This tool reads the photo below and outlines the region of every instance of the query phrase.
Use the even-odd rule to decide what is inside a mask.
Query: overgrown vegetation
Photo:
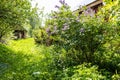
[[[14,0],[0,0],[0,42],[3,42],[4,43],[7,37],[7,40],[9,36],[10,37],[12,36],[10,35],[13,31],[14,33],[14,30],[23,30],[25,28],[26,30],[27,25],[31,23],[32,23],[30,18],[37,16],[37,8],[35,7],[33,8],[31,4],[30,0],[16,0],[18,1]]]
[[[38,26],[37,27],[34,26],[39,24],[35,23],[32,19],[36,20],[37,19],[39,23],[39,21],[38,16],[36,19],[37,14],[32,16],[30,19],[31,20],[31,24],[30,24],[33,28],[34,29],[31,28],[33,38],[24,39],[20,40],[11,40],[6,44],[8,45],[0,44],[0,79],[3,80],[119,80],[120,78],[120,27],[120,23],[119,16],[120,6],[117,5],[120,4],[120,2],[118,1],[111,1],[109,2],[106,0],[106,5],[101,8],[98,13],[94,14],[92,13],[87,14],[87,8],[81,15],[75,14],[70,10],[70,6],[67,5],[64,0],[60,0],[61,6],[56,5],[56,9],[57,7],[59,11],[51,13],[50,18],[46,20],[45,27],[41,28]]]
[[[99,79],[97,80],[106,79],[112,79],[112,78],[116,80],[119,79],[119,71],[115,70],[117,71],[115,73],[109,70],[106,69],[109,68],[116,69],[117,66],[115,62],[118,61],[119,61],[119,56],[118,56],[114,58],[108,58],[110,57],[108,53],[108,55],[104,57],[107,60],[103,60],[101,64],[104,67],[101,69],[100,70],[98,64],[94,65],[89,63],[82,63],[81,65],[80,61],[78,65],[74,64],[76,60],[73,60],[72,57],[75,57],[71,55],[66,54],[66,52],[63,48],[62,50],[60,49],[54,50],[55,46],[51,46],[47,47],[43,45],[36,45],[33,39],[32,38],[30,39],[14,41],[10,41],[12,42],[8,44],[11,46],[6,46],[2,44],[0,44],[0,66],[0,78],[3,80],[8,80],[6,79],[12,80],[16,79],[21,80],[19,79],[26,80],[34,80],[38,79],[43,80],[52,80],[56,79],[68,80],[74,80],[79,79],[77,80],[94,79],[92,80]],[[97,57],[96,61],[98,59]],[[119,63],[118,66],[119,68]],[[71,56],[71,59],[70,57]]]
[[[17,80],[15,79],[22,80],[20,79],[25,80],[33,80],[37,79],[38,76],[40,79],[39,73],[40,73],[44,70],[46,70],[47,66],[47,59],[45,62],[44,59],[46,54],[50,55],[49,54],[49,53],[51,49],[52,48],[48,48],[44,46],[40,46],[38,47],[34,44],[34,40],[32,39],[25,39],[27,40],[13,41],[12,41],[10,46],[7,46],[0,44],[0,62],[1,60],[0,65],[0,79],[5,80]],[[44,50],[45,48],[45,52]],[[43,68],[45,69],[42,69]]]

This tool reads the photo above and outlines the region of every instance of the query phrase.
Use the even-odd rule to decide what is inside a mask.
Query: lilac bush
[[[54,7],[59,9],[60,7],[58,5],[54,5],[56,6]]]
[[[59,43],[59,40],[62,40],[62,44],[61,41],[58,46],[60,46],[62,45],[67,51],[72,50],[77,50],[79,54],[81,54],[85,60],[83,61],[88,61],[88,62],[93,60],[94,59],[94,55],[97,50],[103,46],[106,42],[111,40],[110,36],[114,37],[116,37],[112,35],[115,34],[116,34],[112,26],[115,25],[105,21],[104,18],[105,17],[99,17],[104,15],[102,14],[101,14],[98,16],[95,15],[95,11],[90,8],[87,9],[83,11],[83,14],[79,15],[73,14],[73,12],[67,7],[65,7],[69,5],[65,5],[65,1],[64,0],[60,0],[60,2],[62,5],[63,6],[59,7],[59,11],[58,12],[54,12],[53,11],[52,16],[56,16],[58,18],[55,18],[49,19],[53,22],[49,23],[53,25],[53,27],[54,27],[55,24],[58,30],[58,33],[52,37],[56,38],[59,37],[58,40]],[[53,28],[53,33],[54,33],[54,29]]]
[[[65,4],[65,0],[59,0],[60,3],[64,5]]]
[[[84,27],[83,29],[82,27],[80,30],[80,33],[84,33],[85,31]]]
[[[69,24],[68,26],[66,22],[64,25],[63,23],[63,27],[62,30],[64,31],[69,29]]]
[[[107,71],[114,73],[116,70],[116,72],[120,70],[119,63],[120,63],[119,51],[120,47],[119,46],[119,42],[120,40],[118,38],[118,43],[117,43],[113,43],[117,41],[116,38],[119,37],[119,32],[120,28],[118,27],[119,25],[119,21],[117,22],[115,22],[111,20],[105,20],[106,14],[103,14],[103,12],[99,12],[95,14],[94,15],[95,11],[94,11],[89,8],[87,10],[83,11],[83,14],[79,15],[80,14],[75,14],[69,9],[68,5],[65,5],[65,1],[61,0],[60,0],[60,4],[61,2],[62,6],[57,6],[58,10],[57,12],[53,12],[48,20],[47,24],[45,25],[47,26],[46,31],[47,35],[48,35],[46,39],[47,43],[52,43],[48,46],[53,45],[52,47],[54,47],[54,51],[51,51],[52,58],[52,62],[51,65],[49,65],[50,70],[48,70],[52,75],[52,80],[61,80],[63,76],[64,77],[66,77],[63,79],[69,79],[72,75],[73,79],[85,78],[83,80],[86,78],[86,72],[88,72],[87,74],[91,73],[90,74],[87,79],[98,79],[98,76],[94,75],[91,75],[92,73],[94,74],[95,73],[96,75],[96,71],[93,73],[93,72],[95,69],[95,67],[94,67],[90,69],[85,68],[85,73],[83,73],[80,69],[82,70],[84,67],[79,69],[78,67],[76,73],[73,71],[73,67],[76,65],[80,65],[85,62],[90,63],[97,65],[100,72],[101,73],[106,76],[108,75],[109,76],[105,78],[110,78],[111,75]],[[107,12],[107,16],[109,16],[112,14],[108,13]],[[115,45],[117,44],[117,48]],[[100,76],[102,80],[102,78],[100,75],[99,78]],[[87,67],[89,66],[87,65],[86,65]],[[102,71],[100,69],[101,67]],[[103,70],[104,68],[105,70],[105,71]],[[83,75],[82,77],[80,76]],[[90,77],[92,76],[93,78]]]
[[[95,15],[95,10],[94,10],[90,8],[86,8],[88,9],[83,11],[85,16],[89,16],[88,15],[92,17]]]

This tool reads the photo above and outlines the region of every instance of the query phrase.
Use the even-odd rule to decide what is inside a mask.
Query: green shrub
[[[46,41],[48,37],[47,34],[44,29],[37,29],[33,31],[35,41],[38,43],[42,44],[46,44]]]
[[[104,47],[103,45],[107,43],[110,43],[111,40],[115,40],[119,35],[118,34],[118,28],[117,23],[111,20],[106,21],[105,18],[106,14],[104,15],[99,13],[95,15],[85,16],[81,14],[79,17],[70,10],[68,5],[62,3],[62,6],[57,9],[60,11],[56,12],[53,12],[50,20],[48,20],[48,25],[46,26],[50,26],[51,30],[51,33],[56,33],[56,35],[51,35],[51,36],[54,40],[58,41],[56,45],[59,46],[63,47],[66,51],[68,51],[72,50],[73,53],[77,52],[78,58],[80,57],[81,61],[86,62],[90,62],[94,61],[94,59],[96,51],[97,51]],[[101,12],[108,13],[101,10]],[[80,54],[82,57],[79,56]],[[108,15],[110,15],[109,13]]]
[[[112,80],[119,80],[120,78],[120,74],[115,74],[112,76]]]
[[[64,70],[64,73],[66,73],[66,77],[65,75],[64,78],[61,79],[66,80],[103,80],[107,78],[101,74],[98,70],[98,67],[96,66],[91,66],[90,64],[86,63],[76,66],[72,67],[74,68],[69,68]],[[72,75],[71,75],[68,73],[72,73]]]

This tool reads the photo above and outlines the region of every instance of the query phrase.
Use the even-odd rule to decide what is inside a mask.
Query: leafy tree
[[[39,12],[39,8],[38,10],[37,5],[34,9],[33,7],[33,12],[31,13],[33,13],[29,18],[29,22],[31,26],[30,30],[29,30],[31,38],[34,34],[33,31],[36,29],[40,29],[42,26],[43,18],[44,14],[43,16],[43,12],[42,8]]]
[[[1,40],[3,36],[4,36],[8,33],[17,28],[18,28],[22,27],[22,23],[23,24],[28,21],[27,18],[32,14],[31,11],[32,13],[31,4],[29,0],[0,0],[0,40]]]

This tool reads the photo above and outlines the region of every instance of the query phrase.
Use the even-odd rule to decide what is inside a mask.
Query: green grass
[[[0,44],[0,80],[34,80],[38,77],[34,76],[34,73],[44,72],[42,70],[45,70],[46,68],[44,69],[45,66],[48,66],[46,64],[47,60],[44,58],[48,55],[50,57],[48,54],[52,49],[52,47],[46,47],[42,45],[41,46],[37,46],[34,41],[34,39],[30,38],[28,39],[26,39],[14,41],[13,40],[9,42],[9,45],[5,46],[7,45]],[[45,59],[46,61],[44,61]]]
[[[11,42],[10,40],[9,47],[11,47],[11,49],[13,49],[15,51],[19,52],[23,52],[25,54],[33,54],[37,53],[38,49],[37,51],[36,46],[34,40],[35,39],[30,38],[28,39],[26,39],[14,41],[12,40]]]

